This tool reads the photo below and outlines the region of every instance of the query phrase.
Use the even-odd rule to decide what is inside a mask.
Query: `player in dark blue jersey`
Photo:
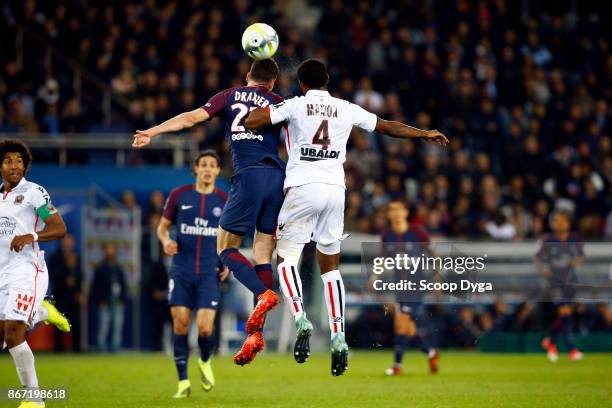
[[[193,312],[195,311],[200,352],[198,363],[200,373],[201,385],[205,391],[210,391],[215,383],[210,358],[215,344],[213,334],[215,318],[221,295],[220,282],[226,278],[229,272],[220,262],[216,249],[217,236],[220,218],[227,199],[227,194],[214,186],[221,169],[221,160],[215,151],[208,150],[201,153],[194,162],[193,171],[196,179],[194,184],[177,187],[169,194],[157,231],[158,237],[166,254],[173,257],[170,270],[169,301],[173,323],[174,343],[174,356],[179,378],[178,389],[175,398],[189,397],[191,390],[191,385],[187,377],[187,365],[189,350],[187,338]],[[170,229],[173,225],[176,229],[175,238],[171,238]]]
[[[409,209],[404,201],[396,200],[388,203],[387,214],[389,222],[389,228],[383,231],[381,238],[386,256],[393,256],[397,253],[407,253],[408,255],[419,256],[428,251],[430,241],[429,236],[423,228],[417,225],[413,225],[408,222]],[[395,304],[393,309],[394,323],[394,364],[384,372],[389,376],[398,375],[402,373],[402,360],[405,349],[410,342],[428,355],[430,371],[435,374],[438,370],[439,354],[434,348],[430,347],[422,335],[418,333],[415,321],[413,317],[420,305],[419,300],[409,302],[400,301]]]
[[[571,233],[571,214],[559,210],[551,215],[551,225],[552,233],[543,237],[540,249],[535,257],[535,263],[548,281],[548,288],[552,297],[557,301],[557,316],[551,328],[549,336],[543,339],[542,344],[550,361],[555,363],[558,359],[557,339],[561,333],[570,351],[569,357],[572,362],[582,359],[583,355],[576,346],[573,340],[572,331],[573,299],[575,295],[577,279],[576,268],[583,264],[584,260],[583,240],[575,233]]]
[[[279,157],[280,127],[272,126],[254,133],[244,128],[244,121],[249,112],[257,108],[264,108],[282,101],[281,97],[271,92],[279,71],[276,61],[268,60],[254,61],[246,78],[248,85],[225,90],[215,95],[201,108],[181,114],[159,125],[144,131],[137,131],[134,137],[133,147],[139,148],[148,145],[152,138],[162,133],[178,131],[215,117],[224,117],[227,127],[227,137],[232,155],[234,174],[227,204],[221,217],[217,245],[217,250],[222,263],[229,268],[238,280],[254,293],[256,305],[246,324],[248,338],[234,359],[235,363],[241,365],[249,363],[264,346],[262,331],[266,313],[278,305],[280,298],[272,291],[273,277],[271,262],[278,214],[284,200],[283,186],[285,175],[285,164]],[[253,258],[255,266],[239,251],[243,236],[254,231]]]

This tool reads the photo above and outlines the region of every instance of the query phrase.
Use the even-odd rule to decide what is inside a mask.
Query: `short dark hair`
[[[19,140],[15,139],[8,139],[0,142],[0,161],[4,160],[6,154],[11,153],[19,153],[21,156],[24,163],[25,170],[28,170],[32,162],[32,154],[30,150],[26,144]]]
[[[199,165],[199,161],[204,157],[213,157],[216,161],[219,167],[222,167],[221,159],[217,152],[215,150],[211,149],[207,149],[199,153],[199,154],[194,161],[194,167]]]
[[[250,76],[252,80],[266,82],[270,82],[275,80],[278,76],[279,72],[279,68],[275,60],[271,59],[267,59],[263,60],[256,60],[252,63],[250,71]]]
[[[315,59],[307,59],[300,64],[297,74],[300,82],[301,82],[309,88],[314,89],[319,89],[327,86],[329,79],[328,73],[324,63]]]
[[[387,206],[389,206],[392,204],[400,204],[407,210],[409,210],[409,206],[407,202],[401,199],[397,198],[398,199],[394,199],[390,200]]]

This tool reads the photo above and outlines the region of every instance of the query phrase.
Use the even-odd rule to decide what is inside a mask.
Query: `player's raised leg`
[[[326,248],[317,244],[317,255],[321,271],[321,276],[326,304],[328,312],[330,330],[331,334],[331,372],[333,376],[338,376],[343,374],[348,367],[348,346],[345,339],[345,289],[342,277],[339,270],[339,265],[340,253],[338,252],[329,254],[321,251],[333,252],[334,248]],[[339,242],[337,249],[339,252]]]
[[[173,327],[173,349],[175,365],[177,370],[178,381],[177,391],[172,398],[188,398],[191,394],[191,385],[187,373],[189,353],[188,338],[189,329],[191,322],[191,309],[184,306],[171,306],[171,312]],[[172,291],[176,291],[176,286]],[[173,283],[176,285],[176,281]]]
[[[215,379],[212,368],[211,361],[212,354],[214,350],[215,341],[214,336],[214,324],[216,313],[216,309],[199,309],[196,316],[198,331],[198,343],[200,351],[200,358],[198,359],[198,363],[201,385],[205,392],[211,391],[215,384]]]
[[[274,276],[271,263],[272,259],[272,255],[275,247],[275,242],[274,235],[269,233],[264,233],[261,231],[256,231],[253,244],[253,254],[254,268],[258,277],[267,289],[273,289],[274,285]],[[254,295],[254,307],[258,301],[257,296]]]
[[[59,330],[63,332],[70,332],[71,326],[69,321],[64,314],[59,311],[55,305],[54,301],[49,298],[45,298],[42,303],[38,311],[38,321],[41,321],[48,325],[50,324],[55,326]]]
[[[296,341],[294,347],[294,357],[297,363],[304,363],[310,355],[310,345],[309,340],[313,330],[313,324],[307,319],[303,301],[303,295],[302,284],[298,268],[299,260],[304,244],[296,244],[285,239],[280,239],[278,245],[277,250],[279,255],[278,272],[280,286],[294,318],[296,326]]]

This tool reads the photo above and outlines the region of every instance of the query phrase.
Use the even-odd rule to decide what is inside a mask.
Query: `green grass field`
[[[587,354],[583,361],[571,364],[564,354],[556,365],[549,364],[544,355],[492,354],[450,352],[442,354],[440,374],[429,375],[424,355],[410,353],[405,356],[405,375],[388,379],[383,373],[391,358],[390,352],[355,352],[351,356],[349,369],[343,377],[332,377],[329,372],[329,357],[323,354],[315,355],[304,365],[297,365],[290,355],[263,354],[253,364],[245,367],[233,366],[230,356],[216,358],[213,363],[218,386],[208,394],[199,387],[195,357],[190,360],[190,375],[193,391],[191,399],[176,401],[169,398],[175,392],[176,380],[172,357],[156,354],[90,355],[62,355],[42,354],[37,356],[37,366],[41,385],[45,387],[70,387],[70,396],[68,402],[48,402],[47,407],[131,407],[296,407],[529,407],[595,407],[612,406],[612,354]],[[18,386],[11,358],[5,352],[0,358],[0,387]],[[15,406],[19,404],[0,403],[0,406]]]

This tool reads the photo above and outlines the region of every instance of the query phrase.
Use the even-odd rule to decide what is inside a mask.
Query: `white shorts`
[[[303,245],[311,241],[317,242],[317,248],[322,252],[330,255],[340,252],[340,242],[343,236],[344,222],[345,189],[341,186],[321,183],[311,183],[304,185],[290,188],[287,193],[278,218],[277,240],[285,240],[291,243]]]
[[[44,261],[37,266],[30,262],[24,262],[11,267],[10,270],[6,269],[0,271],[0,320],[4,320],[23,321],[31,327],[37,323],[37,311],[45,297],[48,285],[49,279],[47,268]]]

